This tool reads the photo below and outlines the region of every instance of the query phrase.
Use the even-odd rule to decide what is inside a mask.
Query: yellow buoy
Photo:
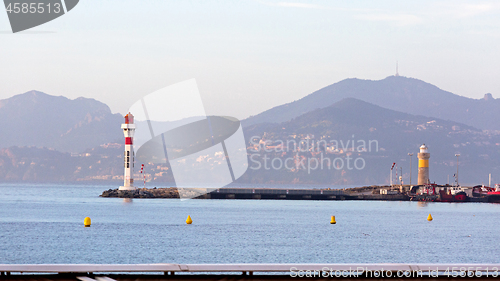
[[[90,227],[91,223],[91,219],[89,217],[85,217],[84,222],[84,226],[86,227]]]
[[[192,224],[193,221],[192,220],[190,216],[189,214],[186,220],[186,224]]]
[[[434,218],[430,215],[432,214],[429,214],[427,219],[428,221],[432,221],[433,219]]]
[[[331,220],[330,223],[332,224],[336,224],[335,216],[331,216]]]

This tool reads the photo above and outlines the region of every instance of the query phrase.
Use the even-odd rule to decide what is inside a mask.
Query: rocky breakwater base
[[[179,194],[177,188],[156,188],[156,187],[152,189],[142,188],[134,190],[126,190],[110,189],[103,192],[100,196],[101,197],[127,198],[179,198]]]
[[[146,199],[163,198],[180,198],[178,189],[174,187],[166,188],[157,188],[155,187],[151,189],[145,188],[139,188],[135,190],[126,190],[110,189],[103,192],[99,197],[125,198],[142,198]],[[183,198],[206,199],[210,199],[210,195],[205,188],[188,188],[182,189]]]

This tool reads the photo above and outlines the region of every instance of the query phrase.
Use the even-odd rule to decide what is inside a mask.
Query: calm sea
[[[0,263],[238,263],[377,263],[381,262],[396,263],[430,262],[453,263],[500,263],[500,257],[500,205],[481,203],[431,203],[367,201],[277,201],[255,200],[191,200],[181,201],[177,199],[134,199],[128,203],[122,199],[97,197],[104,190],[117,186],[0,184]],[[83,219],[88,216],[92,219],[92,227],[83,228]],[[193,225],[184,224],[188,214],[193,218]],[[336,216],[337,224],[332,226],[329,222],[332,215]],[[426,219],[430,212],[434,218],[430,223]]]

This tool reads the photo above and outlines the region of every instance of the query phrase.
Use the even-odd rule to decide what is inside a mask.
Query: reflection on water
[[[124,204],[128,204],[133,203],[133,199],[131,198],[123,198],[123,202]]]
[[[428,202],[423,201],[419,201],[418,200],[417,205],[419,208],[424,208],[428,207]]]

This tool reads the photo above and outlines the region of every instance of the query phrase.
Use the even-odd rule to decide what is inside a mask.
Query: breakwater
[[[498,198],[485,196],[478,197],[472,196],[468,196],[463,200],[457,200],[443,197],[438,193],[432,195],[426,194],[415,194],[404,190],[410,188],[400,187],[398,188],[386,186],[366,186],[361,187],[342,189],[333,189],[329,188],[321,189],[260,188],[223,188],[217,189],[193,198],[196,199],[215,199],[274,200],[367,200],[390,201],[415,201],[438,202],[486,202],[499,203]],[[179,193],[176,187],[162,188],[158,188],[141,188],[134,190],[126,190],[110,189],[103,192],[100,196],[103,197],[126,198],[141,198],[145,199],[164,198],[179,198]]]
[[[275,188],[221,188],[195,198],[198,199],[256,199],[279,200],[376,200],[399,201],[409,201],[410,197],[403,194],[380,194],[379,190],[381,187],[370,186],[364,187],[345,189],[297,189]],[[125,190],[111,189],[103,192],[100,196],[103,197],[129,198],[179,198],[179,194],[177,188],[172,187],[168,188],[155,188],[151,189],[143,188],[129,191]]]

